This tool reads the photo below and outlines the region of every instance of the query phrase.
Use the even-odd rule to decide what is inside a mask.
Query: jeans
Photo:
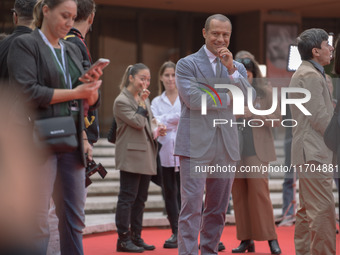
[[[36,240],[36,244],[41,254],[46,254],[49,240],[49,228],[48,217],[50,201],[52,195],[56,207],[56,211],[59,221],[58,227],[60,238],[60,249],[62,255],[83,255],[82,236],[82,231],[85,226],[85,214],[84,210],[85,206],[85,169],[81,162],[81,157],[79,151],[69,153],[61,153],[50,156],[44,164],[42,168],[41,177],[43,187],[39,201],[38,226]]]

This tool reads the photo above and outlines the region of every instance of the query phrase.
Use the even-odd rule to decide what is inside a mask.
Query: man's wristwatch
[[[231,75],[237,70],[238,70],[236,66],[235,67],[234,63],[232,68],[228,68],[228,72],[230,76]]]

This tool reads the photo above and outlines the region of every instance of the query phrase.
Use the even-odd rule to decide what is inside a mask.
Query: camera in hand
[[[86,176],[85,187],[88,187],[92,182],[90,178],[94,173],[98,172],[100,176],[104,179],[107,173],[106,169],[103,167],[101,163],[97,164],[94,160],[90,160],[87,158]]]

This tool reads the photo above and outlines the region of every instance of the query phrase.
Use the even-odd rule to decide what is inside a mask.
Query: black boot
[[[246,251],[251,252],[255,252],[255,246],[253,240],[242,240],[240,244],[237,248],[233,249],[232,248],[232,253],[245,253]]]
[[[223,243],[221,242],[219,242],[218,247],[218,251],[221,251],[225,250],[225,247]]]
[[[275,240],[270,240],[268,241],[271,253],[272,254],[281,254],[281,250],[279,246],[278,242],[275,238]]]
[[[128,231],[127,233],[119,234],[119,237],[117,241],[117,252],[123,252],[136,253],[140,253],[144,252],[144,248],[136,246],[131,240],[130,238],[130,234]]]
[[[163,246],[163,248],[176,248],[178,247],[177,240],[177,232],[176,234],[172,234],[172,235],[169,239],[168,238],[165,242]]]
[[[141,239],[141,235],[140,231],[138,232],[136,232],[132,231],[131,234],[131,239],[133,243],[134,244],[139,247],[141,247],[145,250],[154,250],[155,248],[155,246],[154,245],[150,245],[146,244],[142,238]]]

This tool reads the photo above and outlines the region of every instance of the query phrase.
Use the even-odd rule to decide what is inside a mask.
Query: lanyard
[[[89,60],[92,65],[92,60],[89,50],[85,41],[83,37],[79,31],[73,28],[71,29],[71,33],[73,32],[82,42],[84,45],[86,49]]]
[[[68,73],[68,78],[66,73],[67,72],[66,68],[65,57],[64,45],[63,44],[60,40],[59,42],[61,47],[61,51],[62,65],[60,62],[53,47],[41,30],[39,28],[39,32],[46,45],[49,47],[55,58],[59,66],[62,71],[65,81],[66,86],[69,85],[69,88],[72,89],[72,84],[70,75]]]

